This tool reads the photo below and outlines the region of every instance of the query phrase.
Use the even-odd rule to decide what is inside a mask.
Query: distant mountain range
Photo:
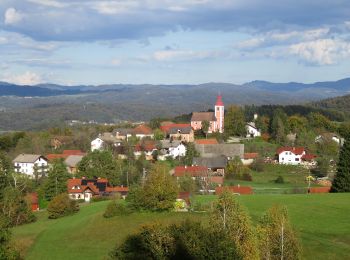
[[[52,84],[41,84],[33,86],[22,86],[8,83],[0,82],[0,130],[23,129],[33,129],[54,124],[58,125],[67,120],[82,120],[86,121],[93,120],[100,122],[117,122],[121,120],[148,120],[155,117],[171,117],[196,111],[205,111],[213,108],[218,93],[222,94],[225,105],[234,104],[243,105],[286,104],[312,104],[319,107],[324,106],[317,103],[312,103],[320,100],[350,94],[350,77],[339,81],[327,82],[318,82],[310,84],[297,83],[293,82],[287,83],[274,83],[263,81],[254,81],[240,85],[225,83],[208,83],[196,85],[153,85],[147,84],[141,85],[119,84],[92,86],[88,85],[68,86]]]

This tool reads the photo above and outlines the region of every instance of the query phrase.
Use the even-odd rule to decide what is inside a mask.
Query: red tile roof
[[[114,192],[128,192],[128,187],[117,186],[115,187],[110,186],[108,182],[108,179],[104,178],[100,178],[96,180],[92,180],[88,182],[87,183],[86,185],[82,185],[82,180],[84,179],[73,178],[75,179],[69,179],[67,182],[67,187],[68,193],[81,193],[85,191],[86,189],[90,189],[94,194],[94,195],[98,195],[100,192],[98,185],[96,186],[93,181],[95,181],[98,183],[107,183],[106,187],[105,192],[109,193]],[[77,189],[78,188],[72,189],[76,186],[77,186],[81,187]]]
[[[311,161],[316,158],[317,158],[317,156],[312,154],[306,154],[301,157],[301,158],[306,161]]]
[[[258,158],[259,154],[257,153],[244,153],[244,159],[254,159]]]
[[[199,139],[195,140],[195,143],[198,144],[218,144],[218,143],[217,139],[213,138],[211,139]]]
[[[220,195],[224,190],[227,190],[231,192],[240,194],[242,195],[253,194],[253,189],[251,187],[247,186],[226,186],[222,187],[217,187],[215,190],[216,195]]]
[[[137,134],[147,135],[151,135],[153,132],[151,128],[145,125],[141,125],[137,126],[137,127],[133,129],[133,133],[136,135]]]
[[[305,148],[303,147],[282,147],[277,150],[277,154],[279,154],[285,151],[289,151],[295,154],[296,155],[301,155],[305,150]]]
[[[137,152],[144,151],[152,151],[156,149],[156,145],[154,141],[152,140],[146,140],[139,142],[135,147],[135,151],[139,151]]]
[[[161,131],[163,131],[165,133],[169,133],[170,131],[170,129],[175,128],[182,128],[191,127],[191,125],[189,124],[178,124],[172,123],[170,124],[163,125],[160,127]]]
[[[190,175],[191,177],[195,177],[205,175],[207,174],[207,168],[203,166],[176,166],[175,169],[174,176],[177,177],[181,177],[186,175]]]
[[[68,157],[68,155],[62,154],[49,154],[45,157],[50,161],[53,161],[59,159],[64,159]]]
[[[64,150],[62,154],[65,155],[69,156],[70,155],[85,155],[87,154],[83,152],[80,150]]]

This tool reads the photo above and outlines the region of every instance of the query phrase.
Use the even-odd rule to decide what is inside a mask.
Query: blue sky
[[[0,80],[21,84],[36,84],[46,82],[62,84],[98,84],[125,83],[174,84],[178,83],[195,84],[207,82],[219,82],[242,83],[257,79],[278,82],[287,82],[292,81],[307,82],[335,80],[350,76],[350,1],[345,0],[167,0],[7,0],[0,0]]]

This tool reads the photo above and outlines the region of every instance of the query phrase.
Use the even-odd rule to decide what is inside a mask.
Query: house
[[[318,143],[324,143],[322,142],[328,143],[332,141],[340,145],[343,145],[344,143],[344,138],[342,138],[338,135],[334,133],[331,133],[327,132],[325,133],[321,133],[323,134],[319,135],[315,138],[315,142]]]
[[[47,160],[48,158],[49,163],[54,162],[56,160],[62,159],[63,160],[67,158],[68,156],[73,155],[79,155],[84,156],[87,154],[79,150],[63,150],[62,154],[50,154],[46,155]]]
[[[91,142],[91,151],[100,150],[104,150],[108,146],[116,147],[122,144],[122,140],[117,138],[114,134],[109,132],[104,132],[106,133],[99,134],[99,136],[92,141]]]
[[[208,133],[212,133],[216,132],[223,133],[224,131],[224,104],[222,100],[222,96],[218,94],[217,99],[214,108],[214,112],[194,112],[192,113],[191,122],[191,126],[194,130],[198,130],[202,129],[202,122],[206,120],[209,124],[209,126]]]
[[[41,155],[31,154],[19,154],[13,161],[15,172],[25,174],[32,178],[35,178],[34,173],[36,172],[41,175],[45,174],[47,172],[48,164],[48,159],[45,157]]]
[[[219,144],[217,140],[218,139],[212,138],[210,139],[198,139],[194,141],[196,143],[194,144],[201,145],[208,145]]]
[[[133,129],[129,128],[118,128],[113,130],[113,135],[114,135],[116,139],[121,140],[127,140],[128,137],[132,136]]]
[[[262,136],[261,135],[261,134],[260,130],[256,127],[255,122],[250,122],[246,124],[246,129],[247,133],[246,137],[249,138],[253,138]]]
[[[168,140],[161,140],[160,143],[161,148],[160,150],[160,154],[158,155],[158,159],[162,160],[166,160],[166,157],[171,157],[174,159],[180,157],[182,157],[186,155],[187,148],[186,147],[181,141],[175,140],[174,141]]]
[[[201,144],[195,143],[195,149],[199,152],[201,157],[214,157],[219,155],[223,155],[227,157],[228,160],[232,160],[236,157],[243,159],[244,153],[244,144],[235,143],[233,144]]]
[[[177,178],[178,179],[181,177],[188,176],[192,177],[194,179],[198,177],[201,177],[208,176],[208,168],[204,166],[176,166],[174,169],[173,176]]]
[[[154,138],[154,136],[153,132],[151,128],[143,124],[138,126],[132,130],[132,134],[138,138],[141,139],[148,137],[152,139]]]
[[[244,166],[245,165],[251,165],[259,156],[259,154],[257,153],[244,153],[244,158],[242,159],[241,160]]]
[[[72,136],[55,136],[57,137],[53,137],[50,141],[50,144],[52,148],[56,150],[57,149],[58,149],[62,146],[66,144],[71,142],[72,140]]]
[[[73,174],[77,173],[78,164],[79,164],[82,159],[83,159],[84,155],[69,155],[64,161],[65,164],[69,173]]]
[[[154,140],[142,140],[135,146],[134,153],[135,157],[138,158],[143,154],[145,155],[147,161],[148,160],[153,160],[154,158],[154,152],[158,150],[157,149],[156,144]]]
[[[171,127],[169,130],[169,138],[172,140],[179,140],[183,142],[193,142],[194,140],[194,132],[191,126],[189,125],[185,127]]]
[[[235,186],[231,186],[217,187],[215,190],[216,195],[220,195],[224,190],[226,190],[235,194],[240,195],[248,195],[253,194],[253,189],[251,187],[247,186],[242,186],[239,185]]]
[[[118,187],[114,187],[110,185],[107,179],[102,178],[90,179],[83,178],[79,179],[77,178],[69,179],[67,182],[67,192],[70,198],[74,200],[84,200],[88,203],[94,196],[110,196],[114,194],[118,193],[122,196],[126,196],[128,193],[128,187],[124,187],[122,186]]]
[[[197,166],[203,166],[207,168],[210,171],[214,172],[215,176],[216,175],[224,176],[226,165],[227,167],[228,160],[226,156],[222,155],[218,156],[212,157],[194,157],[193,160],[192,165]]]
[[[296,165],[300,165],[302,162],[302,157],[307,154],[306,153],[305,148],[301,147],[282,147],[277,150],[278,160],[279,164],[285,164]]]

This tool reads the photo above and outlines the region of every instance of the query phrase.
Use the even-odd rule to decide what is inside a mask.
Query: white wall
[[[34,165],[36,164],[38,168],[39,173],[41,173],[41,167],[44,166],[46,170],[44,171],[47,172],[47,169],[48,163],[45,159],[40,157],[38,160],[33,163],[24,163],[14,162],[15,170],[17,172],[25,174],[29,176],[30,177],[34,177]]]

